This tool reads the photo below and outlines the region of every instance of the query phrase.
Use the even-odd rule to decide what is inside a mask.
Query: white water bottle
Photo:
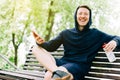
[[[109,61],[109,62],[113,62],[116,61],[116,58],[113,52],[114,51],[106,51],[104,47],[105,47],[106,43],[103,47],[103,51],[104,50],[107,57]]]

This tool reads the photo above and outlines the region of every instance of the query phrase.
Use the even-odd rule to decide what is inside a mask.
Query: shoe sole
[[[65,76],[61,78],[57,78],[54,80],[70,80],[70,75],[66,75],[68,76]]]

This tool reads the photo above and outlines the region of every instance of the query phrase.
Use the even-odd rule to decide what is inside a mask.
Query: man
[[[33,53],[36,57],[39,62],[47,69],[44,80],[52,80],[50,79],[59,80],[83,80],[85,75],[87,74],[90,69],[92,61],[96,55],[99,49],[103,47],[101,46],[105,43],[107,43],[105,47],[105,50],[108,51],[112,51],[118,46],[120,46],[120,37],[116,36],[109,35],[98,30],[94,28],[92,29],[90,29],[90,27],[92,23],[92,18],[91,20],[92,15],[91,10],[88,6],[84,5],[77,7],[74,17],[75,21],[75,28],[69,29],[63,31],[55,38],[47,42],[44,41],[39,35],[34,32],[33,31],[33,35],[35,39],[38,46],[34,46],[32,49]],[[50,54],[48,51],[54,51],[62,44],[63,44],[64,50],[64,56],[60,59],[54,59]]]

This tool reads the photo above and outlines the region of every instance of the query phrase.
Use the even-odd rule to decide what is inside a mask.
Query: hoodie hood
[[[74,17],[75,23],[75,27],[78,32],[83,32],[89,30],[89,26],[90,27],[92,23],[92,18],[91,17],[92,15],[91,10],[88,6],[82,5],[84,6],[78,6],[75,12]],[[80,31],[78,27],[79,27],[79,25],[77,21],[77,12],[79,8],[87,8],[89,11],[90,15],[88,23],[86,25],[82,31]]]

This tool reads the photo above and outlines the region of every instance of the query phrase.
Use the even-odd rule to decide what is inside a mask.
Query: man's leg
[[[58,67],[57,67],[54,59],[52,55],[44,49],[42,47],[34,46],[32,49],[32,51],[36,58],[39,62],[41,64],[49,71],[52,72],[56,71]]]
[[[48,71],[45,73],[44,80],[51,80],[52,76],[52,72]]]
[[[59,69],[58,70],[64,71],[68,73],[69,74],[71,75],[68,77],[67,76],[61,79],[58,79],[59,80],[73,80],[73,78],[72,74],[69,73],[66,68],[65,68],[61,66],[57,68]],[[52,72],[48,71],[45,73],[44,80],[52,80],[52,76],[55,77]],[[56,79],[56,80],[57,80],[57,79]]]
[[[42,47],[34,46],[32,49],[32,51],[36,58],[39,62],[40,63],[46,68],[49,72],[46,73],[45,78],[48,78],[51,77],[51,73],[55,72],[55,71],[59,70],[69,73],[66,68],[65,68],[61,66],[62,67],[57,67],[54,57],[48,52],[44,49]],[[45,79],[48,80],[50,79]],[[46,76],[47,76],[48,77],[46,77]]]

